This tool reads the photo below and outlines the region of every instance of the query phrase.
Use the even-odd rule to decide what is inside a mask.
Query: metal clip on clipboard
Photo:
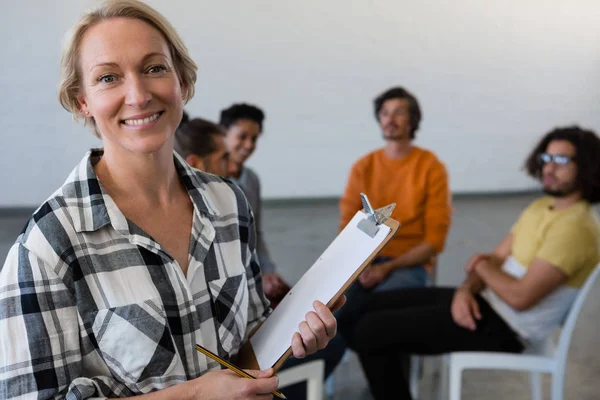
[[[373,239],[379,230],[379,226],[388,220],[396,206],[396,202],[381,208],[374,210],[370,203],[366,194],[362,193],[360,194],[365,214],[368,216],[360,221],[359,220],[358,227],[360,229]]]

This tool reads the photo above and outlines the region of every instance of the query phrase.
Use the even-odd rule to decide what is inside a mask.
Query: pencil
[[[197,344],[196,345],[195,349],[200,352],[217,362],[243,377],[252,379],[256,379],[255,377],[240,369],[235,366],[227,361],[221,358],[207,349]],[[271,393],[279,398],[284,399],[288,398],[281,392],[277,390]]]

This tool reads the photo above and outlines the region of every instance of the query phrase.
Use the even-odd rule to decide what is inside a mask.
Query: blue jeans
[[[423,266],[414,266],[414,267],[398,269],[394,271],[381,283],[373,288],[364,288],[358,280],[346,291],[347,303],[335,314],[338,324],[338,331],[344,338],[346,344],[351,348],[353,339],[352,334],[355,326],[362,315],[362,308],[373,293],[390,291],[395,289],[423,287],[427,285],[428,279],[428,275]],[[374,266],[391,260],[391,257],[377,257],[372,264]]]
[[[423,287],[427,285],[429,277],[427,272],[423,266],[413,266],[415,267],[398,269],[390,274],[385,281],[375,287],[372,291],[381,292],[403,288]],[[391,257],[377,257],[372,265],[380,264],[391,260]],[[358,281],[354,284],[362,286]]]

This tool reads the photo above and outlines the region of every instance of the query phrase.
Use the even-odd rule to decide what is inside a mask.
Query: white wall
[[[454,191],[489,191],[525,189],[534,185],[519,169],[525,155],[538,138],[555,125],[577,123],[596,129],[600,128],[600,1],[590,0],[423,1],[373,0],[222,0],[150,0],[178,28],[200,68],[195,99],[186,107],[191,114],[216,119],[220,109],[240,100],[260,104],[267,112],[265,133],[250,163],[262,177],[265,198],[333,196],[341,194],[350,164],[362,154],[381,145],[372,110],[372,98],[389,86],[402,84],[418,96],[425,114],[417,144],[433,149],[448,166]],[[20,0],[0,12],[2,66],[0,112],[0,206],[37,205],[59,186],[87,148],[101,144],[83,128],[74,124],[55,98],[62,34],[92,1],[64,0],[55,3],[44,0]]]

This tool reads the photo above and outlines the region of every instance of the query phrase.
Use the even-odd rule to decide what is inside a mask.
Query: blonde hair
[[[66,110],[72,113],[75,121],[79,120],[79,104],[77,98],[81,89],[81,80],[78,56],[80,46],[83,36],[88,29],[104,20],[115,18],[126,18],[144,21],[159,31],[164,37],[169,47],[174,66],[181,84],[187,91],[184,101],[186,103],[194,96],[197,66],[189,55],[188,51],[181,38],[166,18],[145,3],[135,0],[107,0],[98,7],[84,14],[66,37],[63,45],[60,72],[60,80],[58,90],[58,97],[61,104]],[[90,122],[91,127],[95,135],[101,137],[92,118],[86,118],[86,122]]]

